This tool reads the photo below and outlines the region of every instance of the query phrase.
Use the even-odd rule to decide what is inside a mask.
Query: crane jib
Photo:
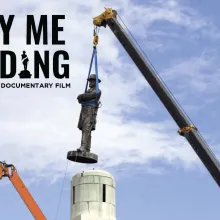
[[[132,41],[129,36],[122,27],[116,18],[112,18],[105,21],[129,55],[150,85],[163,104],[179,127],[180,128],[189,127],[191,123],[190,122],[181,108],[177,104],[174,99],[169,92],[157,75],[147,62],[141,53]],[[196,129],[193,129],[183,134],[183,135],[187,140],[197,154],[200,159],[215,180],[220,188],[220,166],[219,162],[206,143]]]

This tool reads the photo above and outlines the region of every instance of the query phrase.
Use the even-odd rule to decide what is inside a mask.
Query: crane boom
[[[17,172],[15,168],[12,164],[9,165],[5,163],[1,162],[0,163],[0,179],[1,181],[2,177],[8,177],[11,182],[21,197],[31,213],[36,220],[46,220],[46,218],[37,204],[25,185],[20,177]]]
[[[170,93],[156,73],[147,62],[144,57],[130,38],[118,21],[116,17],[118,13],[110,8],[106,8],[105,12],[98,16],[92,19],[94,24],[99,27],[108,25],[111,30],[124,48],[127,52],[142,74],[154,91],[170,114],[180,129],[179,134],[185,137],[196,153],[209,172],[215,180],[220,188],[220,164],[219,162],[206,143],[198,132],[196,127],[192,126],[186,115],[178,105],[175,100]]]

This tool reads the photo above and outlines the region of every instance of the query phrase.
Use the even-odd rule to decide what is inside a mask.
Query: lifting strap
[[[99,90],[98,73],[98,67],[97,52],[96,45],[95,47],[94,45],[93,50],[92,56],[89,69],[88,77],[87,80],[90,76],[92,67],[94,58],[95,58],[95,67],[96,83],[96,98],[89,101],[82,102],[81,105],[84,106],[90,106],[99,107],[99,103],[97,99],[97,94],[101,91]],[[88,79],[86,83],[85,91],[86,93],[88,86]]]

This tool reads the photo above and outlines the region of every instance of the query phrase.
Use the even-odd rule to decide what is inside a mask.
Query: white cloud
[[[190,57],[184,60],[173,61],[173,65],[169,68],[165,70],[162,74],[166,81],[170,81],[171,82],[175,81],[177,83],[176,88],[180,91],[184,91],[185,94],[194,91],[195,94],[201,93],[205,94],[218,93],[218,89],[220,84],[219,69],[218,58],[219,60],[219,54],[215,49],[210,51],[206,51],[196,57]]]
[[[184,31],[194,31],[198,32],[202,35],[207,36],[213,38],[219,38],[219,32],[215,25],[207,18],[202,17],[190,4],[186,2],[182,2],[177,0],[173,1],[159,0],[149,1],[145,4],[136,4],[132,1],[128,1],[124,0],[117,3],[114,7],[123,13],[123,19],[129,28],[135,33],[136,37],[139,36],[142,38],[149,36],[151,32],[151,28],[154,24],[159,25],[162,30],[164,30],[164,34],[171,36],[177,33],[176,31],[173,31],[168,28],[167,30],[163,28],[166,24],[176,25],[176,27],[185,28]]]
[[[136,5],[127,0],[108,2],[95,1],[83,2],[78,0],[72,1],[29,1],[23,0],[18,2],[14,1],[13,8],[10,8],[10,13],[16,13],[15,21],[12,28],[11,43],[10,47],[4,46],[3,49],[8,48],[15,51],[18,56],[24,48],[25,36],[25,15],[31,13],[36,15],[45,14],[66,14],[66,19],[63,23],[65,32],[62,36],[66,41],[66,46],[62,47],[44,46],[26,46],[26,50],[30,59],[30,69],[33,68],[33,50],[42,50],[47,49],[53,51],[61,48],[66,50],[70,53],[71,77],[72,89],[1,89],[0,98],[0,133],[1,141],[0,146],[1,154],[0,158],[14,164],[21,171],[30,171],[37,177],[58,177],[65,167],[66,154],[68,150],[74,150],[79,147],[81,136],[80,132],[76,127],[80,111],[80,107],[76,99],[77,95],[83,91],[85,86],[92,48],[92,17],[101,13],[106,5],[118,6],[116,8],[124,8],[123,17],[130,22],[130,27],[134,24],[143,30],[147,28],[149,24],[156,20],[167,20],[191,28],[195,27],[199,28],[204,25],[199,20],[191,24],[190,17],[177,9],[177,2],[169,1],[167,6],[163,4],[152,7],[144,7]],[[124,59],[125,54],[122,48],[117,47],[118,43],[109,29],[101,29],[99,48],[99,74],[102,81],[100,87],[103,92],[102,102],[103,106],[100,110],[98,117],[97,131],[93,132],[92,151],[99,155],[99,164],[94,167],[106,168],[115,167],[124,163],[146,164],[152,160],[162,159],[171,164],[179,163],[185,167],[189,167],[200,164],[195,154],[185,140],[176,134],[177,127],[171,122],[171,132],[167,131],[168,122],[151,123],[134,119],[129,121],[125,120],[123,113],[133,113],[141,107],[147,110],[152,108],[151,103],[143,104],[136,94],[149,86],[138,72],[135,66]],[[85,165],[72,164],[68,172],[72,174],[77,170],[85,168]],[[7,14],[9,10],[8,4],[1,10]],[[20,82],[20,79],[7,80]],[[123,56],[119,55],[119,51],[123,51]],[[56,82],[52,78],[49,82]]]

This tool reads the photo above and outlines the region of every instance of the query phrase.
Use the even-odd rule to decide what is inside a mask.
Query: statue
[[[26,54],[26,51],[23,51],[23,54],[21,55],[21,59],[24,66],[24,70],[27,70],[27,67],[29,60]]]
[[[24,71],[23,69],[18,75],[21,77],[19,78],[31,78],[31,74],[27,69],[28,64],[29,60],[27,55],[25,51],[24,50],[22,55],[21,53],[21,61],[24,67]]]
[[[78,125],[78,127],[82,132],[81,144],[80,148],[77,149],[78,152],[83,152],[81,153],[88,152],[89,154],[91,147],[91,132],[95,130],[96,128],[96,119],[99,106],[99,102],[101,95],[101,90],[97,91],[96,90],[96,76],[95,74],[91,74],[89,78],[87,79],[89,83],[89,87],[90,87],[85,93],[78,95],[77,99],[80,104],[82,104]],[[98,83],[102,82],[100,81],[102,80],[98,79]]]

